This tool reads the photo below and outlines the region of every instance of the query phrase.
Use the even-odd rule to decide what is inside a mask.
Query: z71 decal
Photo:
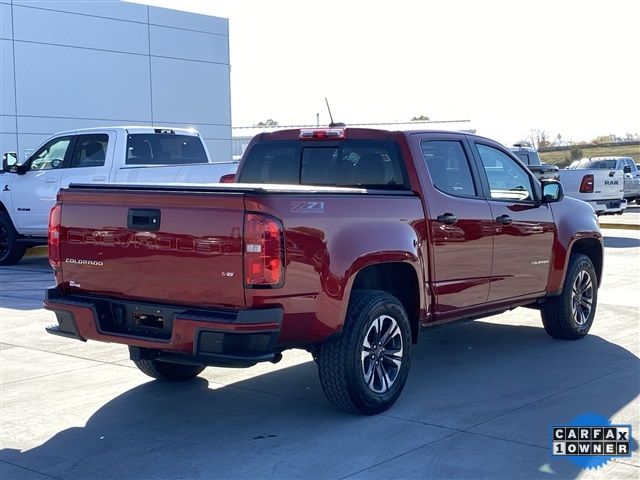
[[[324,210],[325,202],[320,202],[316,201],[314,202],[296,201],[291,203],[291,213],[312,214],[323,214]]]

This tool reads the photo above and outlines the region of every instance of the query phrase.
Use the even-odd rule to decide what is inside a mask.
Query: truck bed
[[[270,297],[271,292],[263,290],[245,291],[243,281],[243,228],[246,212],[263,212],[278,218],[283,222],[285,230],[287,262],[287,275],[298,276],[301,269],[295,259],[308,263],[310,258],[322,254],[323,244],[307,237],[305,230],[317,229],[318,234],[328,239],[332,222],[348,223],[389,222],[388,217],[397,216],[392,205],[375,208],[389,197],[406,198],[413,206],[409,209],[422,216],[419,199],[406,191],[378,191],[354,188],[298,186],[292,185],[211,184],[119,185],[90,185],[74,184],[60,192],[59,199],[62,204],[60,247],[61,268],[57,280],[75,294],[91,294],[117,299],[160,302],[169,305],[238,309],[252,306],[254,296]],[[306,290],[316,295],[323,287],[317,279],[307,279],[293,286],[298,288],[307,282]],[[350,215],[344,217],[345,201],[349,202]]]

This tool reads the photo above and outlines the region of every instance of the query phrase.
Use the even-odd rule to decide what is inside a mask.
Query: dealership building
[[[228,19],[116,1],[42,1],[0,0],[0,152],[15,151],[22,160],[49,136],[61,131],[88,127],[118,125],[143,125],[193,127],[201,132],[214,161],[231,160],[231,117]]]

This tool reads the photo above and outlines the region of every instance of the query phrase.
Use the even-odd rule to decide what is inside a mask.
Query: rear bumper
[[[130,345],[132,358],[158,358],[162,356],[163,360],[181,363],[200,363],[208,365],[235,366],[246,366],[273,359],[282,324],[283,312],[281,308],[252,309],[245,310],[191,309],[184,307],[123,301],[119,299],[84,295],[63,295],[56,286],[46,290],[44,308],[55,313],[58,324],[46,328],[49,333],[83,341],[92,340]]]
[[[617,214],[623,212],[627,207],[627,201],[623,199],[614,199],[612,200],[606,200],[588,201],[598,215]]]

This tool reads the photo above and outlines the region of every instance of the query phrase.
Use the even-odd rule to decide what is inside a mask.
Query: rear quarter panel
[[[280,219],[285,230],[286,250],[284,287],[277,289],[249,289],[245,291],[247,307],[282,306],[285,313],[280,343],[291,344],[321,341],[342,328],[354,279],[362,268],[376,263],[401,262],[410,264],[416,272],[420,285],[424,284],[422,261],[418,250],[424,231],[424,214],[418,196],[334,195],[315,195],[246,196],[245,210],[268,214]]]

